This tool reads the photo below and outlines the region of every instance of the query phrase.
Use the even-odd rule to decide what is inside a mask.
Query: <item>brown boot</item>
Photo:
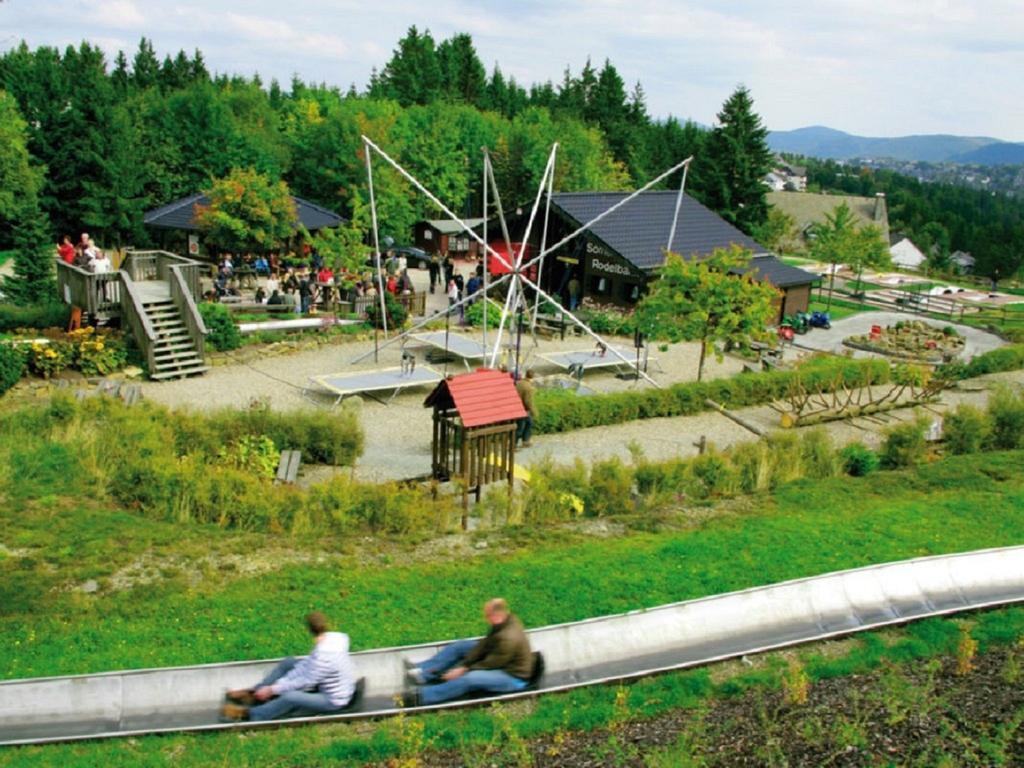
[[[252,706],[257,703],[253,689],[234,689],[226,692],[226,699],[230,702],[247,706]]]
[[[227,703],[222,706],[221,714],[225,719],[233,721],[243,721],[249,719],[249,708],[238,704]]]

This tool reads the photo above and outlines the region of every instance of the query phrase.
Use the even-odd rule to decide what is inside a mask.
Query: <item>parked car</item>
[[[382,246],[381,258],[382,264],[386,261],[388,251],[394,251],[397,256],[405,256],[408,268],[419,268],[424,269],[428,268],[431,257],[423,250],[417,247],[411,246],[402,246],[386,248]],[[372,267],[374,260],[372,254],[367,261],[367,265]]]

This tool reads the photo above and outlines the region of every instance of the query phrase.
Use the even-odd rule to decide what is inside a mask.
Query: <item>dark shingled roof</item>
[[[197,230],[198,228],[194,220],[194,209],[195,205],[206,206],[210,202],[208,196],[198,193],[181,199],[144,213],[144,224],[149,226],[185,230]],[[293,196],[299,220],[308,230],[313,231],[329,227],[336,227],[342,223],[343,219],[335,213],[303,199]]]
[[[685,257],[710,255],[716,248],[726,248],[734,244],[751,251],[755,256],[744,273],[753,272],[758,279],[766,280],[779,287],[807,284],[818,281],[817,275],[787,265],[768,253],[764,247],[688,195],[684,194],[671,250]],[[642,270],[649,270],[664,264],[664,250],[671,227],[678,193],[674,191],[654,191],[643,193],[590,228],[590,232],[610,248]],[[553,193],[552,202],[562,213],[581,225],[594,218],[628,196],[626,192]]]
[[[592,227],[589,231],[620,255],[641,269],[647,270],[663,265],[664,252],[671,227],[678,193],[674,191],[653,191],[643,193]],[[685,257],[709,255],[714,249],[736,244],[757,254],[767,253],[765,248],[688,195],[684,195],[671,250]],[[626,192],[553,193],[552,202],[568,216],[580,224],[587,222],[628,196]]]
[[[769,255],[765,256],[755,256],[746,268],[741,270],[734,270],[742,274],[750,274],[755,279],[768,282],[777,287],[781,288],[818,282],[822,279],[815,274],[786,264],[774,256]]]

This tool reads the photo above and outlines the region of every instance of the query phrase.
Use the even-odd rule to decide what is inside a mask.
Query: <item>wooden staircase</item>
[[[184,377],[205,372],[209,369],[189,333],[178,309],[170,298],[143,300],[143,309],[158,337],[153,344],[153,368],[150,372],[150,379],[157,380]]]

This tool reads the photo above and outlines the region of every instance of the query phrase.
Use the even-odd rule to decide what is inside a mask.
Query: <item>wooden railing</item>
[[[196,348],[199,358],[205,360],[205,337],[207,329],[194,299],[194,295],[189,289],[182,266],[175,265],[168,268],[168,281],[170,296],[176,307]]]
[[[121,278],[121,315],[124,326],[128,328],[144,356],[146,361],[148,370],[152,373],[157,369],[154,358],[154,346],[157,339],[157,334],[144,309],[141,298],[136,289],[129,273],[122,269],[118,274]]]
[[[426,314],[426,292],[422,292],[414,294],[401,294],[391,297],[404,307],[410,316],[422,316]],[[344,313],[353,313],[365,317],[370,306],[379,304],[379,298],[375,296],[361,296],[352,301],[336,301],[337,311]]]
[[[145,251],[127,250],[123,268],[127,268],[133,280],[158,280],[170,282],[170,268],[177,268],[180,272],[186,287],[193,297],[198,296],[200,291],[200,272],[205,267],[202,263],[165,251],[157,250]]]
[[[119,314],[121,299],[121,280],[118,272],[101,273],[97,274],[58,259],[56,263],[58,288],[59,294],[66,303],[79,307],[86,313],[95,314],[100,312],[115,315]]]

